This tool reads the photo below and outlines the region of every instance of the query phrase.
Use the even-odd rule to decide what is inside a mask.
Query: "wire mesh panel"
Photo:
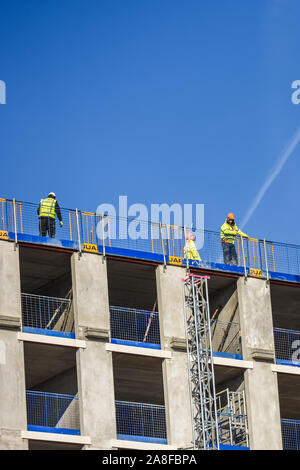
[[[300,274],[300,246],[274,242],[273,241],[275,263],[275,267],[274,271],[281,273],[292,274]],[[269,266],[270,271],[273,269]]]
[[[282,419],[281,420],[282,437],[283,445],[283,449],[286,450],[300,450],[300,420]]]
[[[70,332],[74,331],[74,319],[73,315],[72,302],[70,299],[50,297],[24,293],[21,294],[22,316],[22,327],[29,327],[37,329],[53,330],[56,331]]]
[[[159,317],[158,312],[149,311],[137,309],[133,309],[121,307],[110,306],[110,314],[111,336],[113,339],[117,339],[127,341],[160,345]]]
[[[150,253],[153,253],[151,234],[151,226],[150,222],[144,221],[138,219],[130,218],[109,216],[109,218],[105,217],[104,234],[106,246],[109,246],[128,250],[132,250]],[[97,225],[97,233],[100,243],[102,243],[103,235],[103,229],[100,219]]]
[[[120,438],[127,436],[149,438],[162,439],[166,439],[166,428],[165,407],[157,405],[120,401],[116,401],[116,417],[117,433]]]
[[[19,202],[15,202],[15,203],[11,200],[0,198],[0,231],[15,232],[15,217],[16,219],[16,223],[17,231],[23,234],[23,217],[22,204]]]
[[[17,225],[17,231],[32,236],[40,236],[40,222],[38,212],[39,204],[28,203],[22,202],[23,203],[16,202],[16,205],[20,203],[21,211],[17,211],[16,217]],[[78,233],[76,221],[76,211],[63,208],[60,208],[63,223],[63,227],[60,227],[56,216],[56,220],[54,238],[71,241],[78,241]],[[50,236],[48,232],[47,234],[48,238]],[[13,227],[11,231],[15,231]],[[20,230],[21,226],[23,230]]]
[[[276,328],[274,328],[274,333],[275,353],[276,359],[280,361],[286,361],[291,362],[291,366],[292,364],[300,366],[300,331]]]
[[[80,430],[79,417],[79,406],[78,397],[71,395],[34,391],[26,391],[27,415],[27,422],[29,427],[33,430],[33,427],[46,428],[45,431],[50,430],[47,428],[56,428],[51,430],[53,431],[71,433],[75,431],[79,434]]]
[[[240,354],[242,353],[241,346],[240,325],[236,322],[227,322],[219,320],[214,320],[211,325],[212,341],[213,352],[220,352],[233,355]]]
[[[224,263],[223,255],[223,251],[220,237],[219,233],[211,231],[200,231],[196,231],[196,235],[204,237],[204,241],[203,248],[199,252],[200,257],[204,262],[211,263]]]

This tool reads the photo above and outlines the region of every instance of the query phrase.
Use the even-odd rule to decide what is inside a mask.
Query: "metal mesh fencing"
[[[300,274],[300,246],[276,242],[273,242],[274,258],[274,263],[275,269],[272,269],[272,266],[268,267],[270,271],[274,270],[276,272],[289,274],[293,274],[295,275]]]
[[[28,426],[33,427],[31,426],[50,428],[56,428],[58,433],[63,430],[79,431],[80,427],[79,414],[79,402],[77,396],[62,394],[44,392],[34,391],[26,391],[27,417]]]
[[[110,317],[111,335],[112,339],[116,339],[125,341],[143,343],[148,343],[158,345],[160,344],[159,317],[158,312],[155,312],[137,309],[133,309],[121,307],[110,306]]]
[[[39,204],[27,203],[21,202],[23,203],[16,203],[21,205],[21,211],[17,212],[17,216],[16,216],[18,231],[24,234],[32,236],[40,236],[40,224],[39,217],[37,211]],[[78,241],[78,233],[76,219],[76,211],[63,208],[60,208],[63,222],[63,227],[60,226],[56,217],[55,232],[55,238],[71,241]],[[19,230],[19,227],[22,227],[22,230]],[[48,238],[50,236],[48,232],[47,234]]]
[[[74,320],[72,302],[70,299],[50,297],[24,293],[21,294],[22,318],[22,327],[27,327],[39,329],[43,329],[57,331],[70,332],[74,331]]]
[[[61,208],[63,228],[56,222],[55,238],[67,241],[85,243],[140,252],[144,252],[165,256],[168,262],[168,257],[184,258],[185,234],[192,231],[196,238],[196,245],[203,264],[208,263],[224,263],[223,251],[219,232],[197,229],[184,228],[179,226],[139,220],[140,219],[105,215],[97,214],[90,212]],[[260,271],[259,276],[266,276],[266,272],[275,272],[294,275],[300,275],[300,246],[250,238],[241,240],[238,236],[235,244],[238,266]],[[39,220],[37,212],[38,204],[2,199],[0,201],[0,231],[16,232],[31,236],[40,234],[39,227]]]
[[[157,405],[120,401],[116,401],[116,417],[117,435],[148,438],[165,439],[167,438],[166,431],[165,407]]]
[[[148,222],[134,219],[119,217],[110,217],[98,221],[97,232],[100,245],[103,243],[103,232],[104,234],[104,245],[122,249],[138,251],[150,253],[154,253],[151,235],[151,224]]]
[[[212,341],[213,352],[220,352],[233,355],[238,354],[242,354],[241,341],[240,331],[240,327],[239,323],[235,322],[227,322],[219,320],[214,320],[211,325]]]
[[[292,364],[300,366],[300,331],[277,328],[274,328],[274,333],[275,355],[276,359],[280,361],[288,361]]]
[[[19,202],[15,202],[15,203],[11,200],[0,198],[0,231],[15,232],[15,220],[16,222],[16,227],[19,232],[23,233],[23,215],[22,204]]]
[[[281,419],[281,427],[282,433],[283,449],[286,450],[300,450],[300,420],[285,419]]]

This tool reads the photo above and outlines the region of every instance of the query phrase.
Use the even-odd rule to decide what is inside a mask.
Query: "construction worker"
[[[225,222],[221,227],[221,239],[223,251],[224,261],[225,264],[236,265],[238,264],[236,250],[234,245],[235,241],[237,235],[248,238],[248,235],[242,232],[237,226],[235,222],[235,217],[233,213],[229,213]]]
[[[57,202],[55,193],[50,192],[47,198],[41,200],[37,211],[39,218],[39,231],[41,237],[47,236],[47,231],[50,238],[55,238],[55,217],[57,214],[61,228],[63,225],[62,218],[60,208],[58,202]]]
[[[195,242],[195,235],[191,233],[187,233],[186,238],[186,243],[184,249],[184,254],[185,258],[201,261],[201,259],[196,247]]]

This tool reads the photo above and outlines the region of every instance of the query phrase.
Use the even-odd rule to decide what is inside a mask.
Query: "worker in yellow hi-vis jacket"
[[[196,247],[195,242],[195,235],[194,235],[191,233],[187,233],[186,238],[186,243],[184,249],[184,256],[189,259],[201,261],[201,259]]]
[[[221,239],[223,251],[224,261],[225,264],[236,265],[238,264],[237,259],[237,255],[236,250],[234,245],[235,241],[237,235],[243,237],[248,238],[248,235],[242,232],[237,226],[235,222],[235,217],[233,213],[229,213],[225,222],[221,227]]]
[[[60,222],[61,228],[63,224],[60,208],[58,202],[57,202],[55,193],[50,192],[47,198],[41,199],[37,211],[39,218],[39,226],[40,236],[47,236],[47,231],[50,238],[55,238],[55,219],[56,214]]]

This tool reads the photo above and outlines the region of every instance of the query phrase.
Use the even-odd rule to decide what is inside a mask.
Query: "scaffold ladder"
[[[212,344],[210,324],[210,317],[208,295],[207,276],[196,276],[190,273],[187,278],[183,280],[184,316],[185,317],[186,339],[189,379],[192,426],[193,446],[194,449],[208,450],[219,450],[220,446],[219,441],[218,423],[214,371],[212,351]]]

